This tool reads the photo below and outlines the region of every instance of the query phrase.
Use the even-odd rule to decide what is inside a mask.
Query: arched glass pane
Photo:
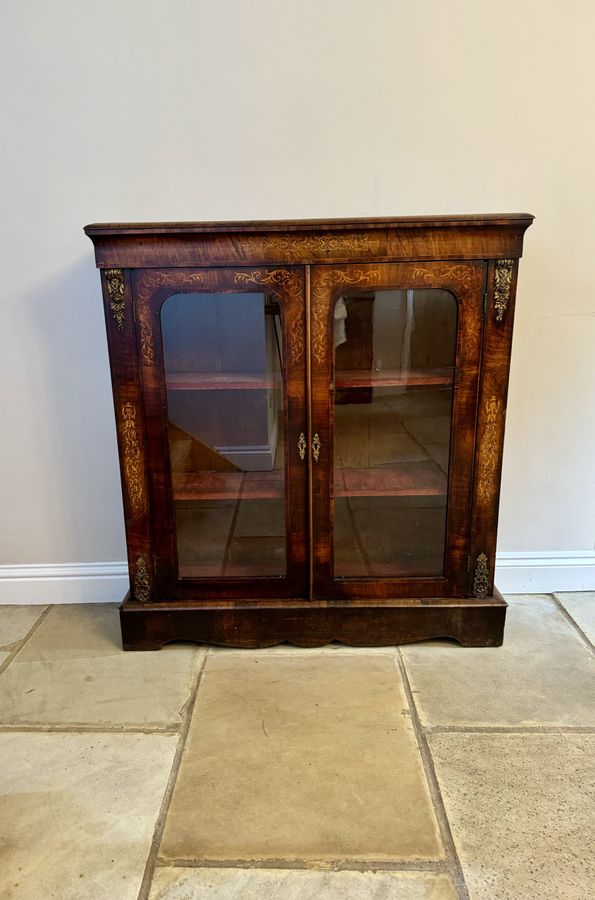
[[[284,452],[283,345],[279,306],[260,293],[187,293],[170,296],[162,305],[161,320],[167,397],[171,473],[174,497],[179,570],[180,577],[233,577],[282,576],[286,570],[286,538]]]
[[[334,568],[336,577],[358,577],[438,576],[443,575],[446,527],[447,487],[456,345],[457,309],[455,297],[442,289],[419,290],[384,290],[348,293],[337,300],[334,315],[335,375],[334,412]]]

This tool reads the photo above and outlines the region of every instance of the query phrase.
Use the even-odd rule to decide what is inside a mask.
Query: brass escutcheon
[[[307,444],[304,432],[301,432],[298,441],[297,445],[298,447],[300,460],[304,461],[307,447]]]
[[[318,433],[315,433],[313,437],[312,444],[312,452],[315,462],[318,462],[319,460],[321,446],[321,442]]]

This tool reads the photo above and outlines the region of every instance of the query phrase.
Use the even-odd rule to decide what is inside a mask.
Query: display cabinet
[[[172,640],[194,640],[240,647],[268,646],[284,641],[312,647],[336,640],[355,645],[381,645],[444,636],[471,647],[501,644],[506,606],[493,583],[502,447],[518,262],[530,214],[484,216],[276,222],[151,224],[98,224],[86,226],[101,271],[119,447],[131,589],[120,610],[125,649],[155,649]]]

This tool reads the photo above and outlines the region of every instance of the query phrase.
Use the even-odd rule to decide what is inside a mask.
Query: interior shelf
[[[337,388],[421,386],[448,386],[453,384],[453,376],[454,372],[452,368],[443,368],[441,369],[421,369],[404,371],[400,369],[388,369],[379,371],[359,370],[336,370],[335,387]]]
[[[371,468],[335,469],[335,497],[396,496],[444,496],[447,491],[447,478],[433,463],[423,462]],[[190,473],[177,473],[173,475],[174,496],[177,501],[278,499],[283,497],[284,476],[282,471],[273,470],[269,472],[230,472],[202,471]]]
[[[259,390],[275,387],[273,378],[267,375],[258,373],[233,373],[211,372],[176,372],[166,374],[166,385],[168,390]]]
[[[447,491],[447,477],[432,463],[422,462],[372,468],[355,468],[335,469],[335,497],[366,497],[377,496],[381,497],[410,496],[444,496]]]
[[[196,500],[278,499],[282,497],[284,479],[282,471],[275,470],[267,472],[221,472],[210,470],[188,473],[173,473],[174,496],[176,500],[189,501]]]
[[[282,577],[285,573],[284,564],[278,564],[278,572],[271,565],[254,563],[243,565],[229,561],[225,563],[205,563],[201,564],[183,563],[179,565],[179,574],[181,578],[188,578],[197,579],[219,577],[252,578],[257,577]]]
[[[381,387],[449,386],[453,384],[453,368],[443,368],[441,369],[421,369],[405,371],[398,369],[388,369],[379,371],[359,370],[337,370],[335,380],[336,389]],[[176,372],[166,374],[167,390],[185,391],[200,390],[259,390],[272,388],[276,385],[270,375],[255,373],[188,372]]]

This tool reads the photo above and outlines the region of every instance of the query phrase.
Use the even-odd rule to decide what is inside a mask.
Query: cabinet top
[[[331,228],[335,230],[374,229],[392,227],[402,228],[435,227],[441,228],[474,225],[494,225],[523,224],[527,229],[535,217],[530,213],[505,213],[503,214],[477,214],[455,215],[352,218],[279,220],[258,220],[205,222],[93,223],[85,226],[84,231],[91,238],[97,235],[124,235],[175,234],[215,232],[240,232],[316,231]]]
[[[95,245],[96,265],[101,268],[141,268],[338,263],[386,261],[490,259],[521,257],[524,233],[534,218],[529,213],[508,214],[255,221],[210,222],[91,224],[84,229]]]

